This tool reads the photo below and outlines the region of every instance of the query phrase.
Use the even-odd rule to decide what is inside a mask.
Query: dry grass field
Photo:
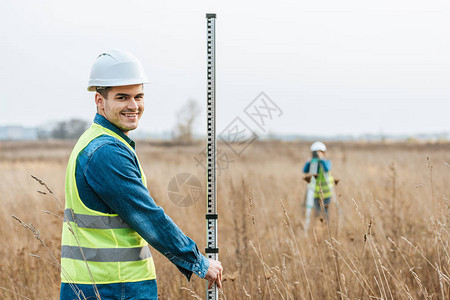
[[[330,207],[330,220],[316,218],[307,234],[303,228],[303,199],[306,186],[301,173],[304,162],[309,158],[308,143],[254,142],[240,157],[234,154],[224,145],[220,145],[229,160],[229,165],[223,167],[218,178],[219,244],[220,250],[219,257],[224,266],[225,280],[219,299],[450,299],[449,199],[450,189],[450,144],[390,143],[379,144],[357,143],[328,143],[328,156],[333,162],[333,176],[341,180],[336,189],[339,205]],[[58,202],[64,205],[64,178],[66,164],[73,142],[24,143],[2,142],[0,146],[0,221],[0,299],[59,299],[59,268],[49,252],[59,258],[60,237],[63,211]],[[193,173],[204,182],[204,170],[194,159],[204,146],[171,146],[141,141],[137,143],[137,151],[147,176],[150,193],[187,235],[194,239],[203,252],[205,245],[205,184],[201,200],[188,207],[177,206],[168,197],[167,186],[172,176],[184,172]],[[153,250],[157,271],[160,299],[205,299],[205,282],[194,275],[189,283],[168,260]],[[43,242],[39,241],[31,231],[23,228],[13,215],[36,227]],[[43,180],[53,191],[52,195],[29,175],[34,175]]]

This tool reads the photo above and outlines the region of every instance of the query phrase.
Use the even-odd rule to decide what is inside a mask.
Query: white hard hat
[[[122,50],[110,50],[99,55],[92,66],[88,86],[88,91],[95,91],[97,87],[106,87],[121,86],[138,84],[149,83],[141,64],[137,58],[130,53]]]
[[[314,142],[311,146],[311,151],[324,151],[324,152],[326,151],[326,147],[324,143],[318,141]]]

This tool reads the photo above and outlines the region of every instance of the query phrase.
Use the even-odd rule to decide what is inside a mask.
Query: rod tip
[[[216,14],[214,13],[207,13],[206,16],[207,19],[214,18],[216,18]]]

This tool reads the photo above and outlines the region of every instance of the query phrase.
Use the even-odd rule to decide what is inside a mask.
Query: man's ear
[[[96,92],[95,97],[95,102],[98,109],[103,109],[104,107],[104,101],[105,101],[103,97],[103,96],[100,95],[100,93]]]

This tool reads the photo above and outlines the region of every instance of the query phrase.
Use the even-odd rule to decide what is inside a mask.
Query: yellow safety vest
[[[135,153],[133,148],[119,135],[108,129],[94,123],[80,138],[74,148],[69,159],[66,174],[65,196],[66,200],[64,220],[62,234],[61,261],[61,281],[65,283],[95,284],[103,284],[123,282],[133,282],[156,279],[155,266],[147,242],[133,229],[128,226],[118,214],[109,214],[89,209],[82,201],[78,193],[75,175],[76,161],[79,154],[91,141],[102,135],[113,136],[123,143]],[[139,163],[143,183],[146,185],[146,179],[143,171]]]
[[[312,188],[314,188],[314,198],[319,200],[322,196],[321,191],[320,193],[320,188],[322,188],[323,198],[324,199],[326,199],[332,197],[332,190],[334,183],[334,179],[331,175],[331,172],[324,172],[323,166],[319,164],[319,159],[313,158],[310,163],[310,167],[313,163],[318,163],[317,169],[318,172],[317,177]]]

